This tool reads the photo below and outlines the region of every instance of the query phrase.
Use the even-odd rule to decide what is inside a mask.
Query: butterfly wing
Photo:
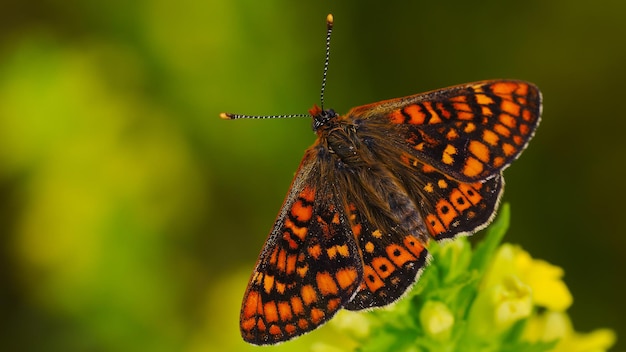
[[[452,238],[459,235],[472,233],[486,226],[492,219],[499,202],[504,183],[501,173],[510,163],[518,157],[532,137],[540,120],[541,106],[541,94],[534,85],[523,81],[502,80],[477,82],[367,105],[352,109],[345,117],[359,126],[359,135],[378,160],[384,160],[389,169],[398,177],[411,198],[420,208],[421,214],[430,235],[437,239]]]
[[[240,318],[240,328],[244,340],[257,345],[271,344],[290,339],[314,329],[327,321],[354,296],[362,280],[362,262],[356,242],[351,230],[340,194],[332,182],[323,182],[329,169],[326,160],[319,157],[319,153],[315,146],[308,150],[299,168],[274,226],[260,255],[244,296]]]
[[[344,307],[349,310],[360,310],[369,308],[386,306],[400,299],[419,278],[430,258],[428,252],[422,243],[412,234],[396,230],[386,231],[370,224],[366,219],[362,219],[362,232],[360,238],[363,244],[362,248],[363,262],[363,280],[355,296]]]
[[[527,82],[511,80],[500,80],[471,83],[354,108],[347,114],[348,118],[380,119],[400,127],[410,154],[426,164],[459,181],[468,182],[482,181],[488,178],[496,176],[514,160],[518,157],[528,143],[540,121],[541,107],[541,94],[537,87]]]
[[[414,204],[400,186],[398,178],[385,170],[373,166],[360,173],[363,177],[354,177],[360,172],[350,172],[351,186],[345,187],[353,233],[359,246],[363,263],[363,280],[356,295],[344,307],[350,310],[357,310],[388,305],[401,297],[417,281],[429,259],[428,253],[420,236],[426,229]]]

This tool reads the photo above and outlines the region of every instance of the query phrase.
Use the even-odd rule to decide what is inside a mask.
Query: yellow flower
[[[500,281],[486,287],[480,291],[470,311],[470,328],[474,334],[484,337],[495,336],[511,327],[514,323],[531,315],[532,311],[532,292],[530,287],[513,275],[507,275],[502,277]]]
[[[454,317],[448,308],[444,303],[436,301],[427,301],[422,308],[419,315],[420,321],[426,333],[432,337],[439,339],[444,339],[449,338],[452,327],[454,324]]]
[[[483,287],[493,286],[504,278],[510,276],[514,276],[530,287],[534,304],[555,311],[564,311],[572,304],[573,300],[572,296],[566,285],[562,280],[564,273],[561,268],[550,264],[541,260],[535,260],[525,251],[519,247],[508,244],[503,244],[498,251],[490,268],[485,276],[483,283]]]
[[[573,303],[573,297],[565,284],[562,280],[564,273],[563,269],[542,260],[533,260],[528,253],[516,246],[514,263],[521,280],[528,284],[533,289],[533,298],[536,305],[541,306],[554,311],[565,311]]]
[[[530,287],[514,276],[508,276],[503,278],[502,282],[494,287],[493,291],[492,302],[495,308],[495,314],[494,318],[495,323],[498,328],[507,328],[517,321],[530,316],[532,309],[532,304],[531,291]]]
[[[611,330],[607,329],[598,329],[590,333],[586,334],[575,332],[568,316],[562,312],[551,312],[549,311],[541,315],[532,317],[526,325],[524,330],[523,339],[533,342],[542,341],[544,342],[559,341],[552,352],[601,352],[606,351],[615,343],[616,339],[615,333]]]

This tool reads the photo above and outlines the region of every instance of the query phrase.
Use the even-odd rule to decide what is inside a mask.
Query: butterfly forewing
[[[537,87],[527,82],[511,80],[499,80],[479,82],[457,86],[354,108],[347,114],[349,118],[383,119],[402,127],[401,131],[411,154],[421,161],[435,168],[450,177],[465,182],[481,181],[497,175],[520,155],[532,136],[540,120],[541,106],[541,96]]]
[[[353,297],[362,280],[362,264],[355,238],[352,234],[346,212],[338,198],[339,192],[329,183],[322,182],[320,162],[313,150],[309,150],[301,164],[273,229],[261,253],[243,299],[240,321],[242,336],[248,342],[259,345],[270,344],[287,340],[312,330],[326,322]]]

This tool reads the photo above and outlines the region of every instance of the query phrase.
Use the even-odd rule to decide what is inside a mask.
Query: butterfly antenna
[[[323,74],[320,97],[321,109],[322,111],[324,108],[324,95],[327,77],[327,73],[329,64],[330,52],[330,45],[331,37],[333,26],[333,15],[328,13],[326,20],[327,27],[326,44],[326,49],[324,63]]]
[[[326,51],[324,64],[323,75],[320,97],[321,107],[323,111],[324,101],[324,93],[326,84],[326,80],[329,62],[330,52],[330,42],[333,24],[333,18],[332,14],[328,14],[326,20],[327,27],[326,46]],[[229,113],[220,113],[220,118],[228,120],[241,119],[259,119],[282,118],[305,117],[310,117],[312,114],[297,114],[275,115],[248,115]]]
[[[276,115],[247,115],[228,113],[220,113],[220,118],[228,120],[241,119],[260,119],[283,118],[306,117],[310,117],[310,114],[298,114]]]

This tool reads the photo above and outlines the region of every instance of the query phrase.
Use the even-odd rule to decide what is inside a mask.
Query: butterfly
[[[471,234],[487,226],[494,217],[504,186],[502,171],[518,157],[534,134],[540,120],[542,102],[541,93],[534,84],[518,80],[490,80],[455,86],[415,95],[383,101],[354,108],[344,115],[316,106],[309,110],[317,140],[305,153],[274,225],[260,254],[244,295],[240,316],[240,328],[243,340],[256,345],[276,344],[314,330],[332,318],[340,309],[357,310],[386,306],[401,298],[418,279],[429,260],[427,245],[430,239],[438,241]],[[333,18],[330,14],[327,19],[327,47],[322,88],[322,104]],[[222,113],[221,118],[233,119],[257,116]]]

